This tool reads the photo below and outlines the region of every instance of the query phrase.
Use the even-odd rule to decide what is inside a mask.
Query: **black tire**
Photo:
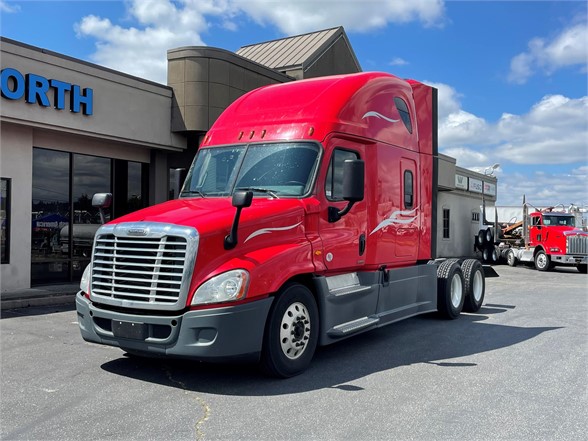
[[[488,248],[484,248],[482,252],[482,257],[484,262],[490,262],[491,256],[491,250]]]
[[[480,248],[485,247],[483,246],[487,243],[486,238],[486,230],[479,230],[479,232],[477,238],[477,243]]]
[[[539,271],[548,271],[553,267],[549,256],[542,250],[541,250],[536,253],[534,260],[535,268]]]
[[[309,366],[317,346],[319,331],[319,322],[318,309],[314,297],[308,288],[299,284],[288,284],[280,290],[272,306],[266,325],[261,360],[261,368],[266,374],[280,378],[288,378],[300,374]],[[291,334],[285,335],[288,330]]]
[[[488,227],[485,231],[485,239],[486,243],[491,244],[493,244],[494,243],[494,239],[492,230],[489,228]]]
[[[577,266],[578,271],[583,274],[587,274],[588,270],[588,265],[586,264],[581,264]]]
[[[499,255],[498,251],[494,245],[490,250],[490,257],[491,263],[495,264],[498,263],[499,259]]]
[[[456,319],[462,311],[465,299],[464,290],[464,279],[462,270],[458,263],[451,260],[442,263],[437,270],[437,306],[438,310],[443,317],[450,319]]]
[[[465,295],[463,310],[467,312],[477,312],[481,307],[483,303],[485,294],[485,280],[483,267],[479,261],[474,259],[467,259],[462,263],[461,267],[464,279]]]
[[[514,267],[518,264],[518,260],[516,257],[515,252],[511,249],[512,250],[508,250],[506,255],[506,259],[509,266]]]

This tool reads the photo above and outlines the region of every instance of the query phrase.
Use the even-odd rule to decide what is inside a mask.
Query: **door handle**
[[[366,234],[362,233],[359,238],[359,255],[361,256],[364,254],[366,246],[366,240],[365,235]]]

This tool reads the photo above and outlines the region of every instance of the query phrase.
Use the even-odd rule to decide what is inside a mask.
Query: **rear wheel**
[[[444,262],[439,266],[437,271],[438,297],[438,309],[441,315],[449,319],[456,319],[459,315],[463,308],[465,295],[464,294],[464,279],[461,267],[454,261],[450,260]]]
[[[287,378],[300,374],[309,366],[317,346],[319,325],[318,310],[313,296],[309,289],[299,284],[289,284],[280,290],[272,307],[266,327],[260,367],[269,375],[282,378]]]
[[[535,268],[540,271],[548,271],[550,270],[552,266],[550,258],[545,252],[541,250],[542,251],[538,251],[534,258]]]
[[[487,242],[486,237],[486,231],[484,230],[479,230],[479,232],[477,236],[477,243],[479,247],[483,247]]]
[[[489,228],[487,228],[485,232],[485,239],[487,243],[492,243],[494,242],[493,238],[493,234],[491,229]]]
[[[485,291],[485,280],[483,268],[479,261],[473,259],[469,259],[464,261],[461,267],[463,272],[465,292],[465,298],[463,307],[464,311],[471,312],[477,312],[481,307],[484,299]]]

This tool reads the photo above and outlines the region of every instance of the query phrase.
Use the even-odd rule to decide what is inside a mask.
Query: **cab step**
[[[327,331],[327,336],[334,338],[339,338],[350,335],[356,332],[364,330],[379,323],[380,319],[377,317],[364,317],[349,322],[338,325],[334,327]]]

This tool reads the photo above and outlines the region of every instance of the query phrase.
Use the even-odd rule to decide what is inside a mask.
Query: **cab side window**
[[[413,208],[414,204],[414,200],[413,196],[414,194],[413,179],[413,173],[409,170],[404,170],[404,206],[406,209]]]
[[[403,99],[399,97],[395,97],[394,100],[395,105],[404,124],[408,132],[412,134],[413,131],[410,117],[410,113],[408,107],[406,103]]]
[[[329,166],[325,186],[325,192],[328,199],[334,201],[343,200],[342,196],[343,184],[343,165],[346,160],[352,160],[359,159],[357,152],[336,148],[333,152]]]

